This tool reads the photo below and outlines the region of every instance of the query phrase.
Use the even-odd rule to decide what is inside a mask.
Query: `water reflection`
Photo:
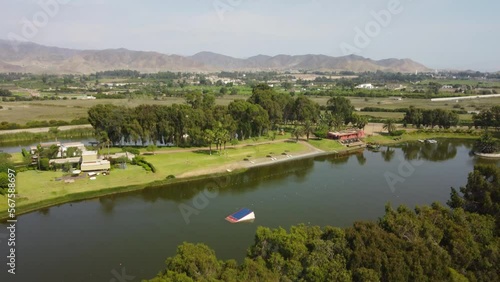
[[[244,173],[189,181],[156,187],[150,187],[141,191],[131,192],[124,195],[132,197],[140,196],[145,202],[154,203],[159,200],[172,201],[179,204],[195,198],[200,193],[208,189],[217,189],[219,194],[243,194],[261,187],[263,182],[268,181],[280,181],[291,176],[295,177],[294,182],[301,182],[306,180],[306,176],[314,169],[314,159],[310,158],[281,163],[278,163],[272,166],[266,166],[253,168]],[[103,210],[107,213],[111,213],[116,202],[127,197],[111,195],[99,198]]]
[[[321,156],[314,158],[302,159],[261,167],[253,168],[244,173],[233,175],[221,176],[195,180],[148,188],[142,190],[119,195],[112,195],[99,198],[99,202],[102,210],[105,214],[111,214],[116,204],[121,201],[136,197],[142,198],[145,202],[154,203],[159,200],[170,201],[178,204],[187,202],[208,189],[216,189],[220,195],[241,195],[259,189],[264,189],[273,185],[262,185],[266,182],[279,182],[289,177],[294,177],[292,181],[300,183],[307,181],[307,177],[314,169],[315,162],[326,162],[335,167],[340,167],[348,163],[351,158],[356,158],[358,165],[363,166],[374,159],[367,159],[364,150],[350,154]],[[436,144],[425,144],[417,142],[411,142],[395,147],[385,147],[381,152],[384,162],[390,162],[401,153],[406,160],[421,159],[436,162],[444,161],[456,158],[459,147],[464,147],[469,151],[472,147],[472,142],[456,140],[441,140]],[[483,160],[471,157],[467,162],[493,164],[498,164],[499,160]],[[40,212],[48,215],[49,208]]]
[[[404,154],[405,159],[408,160],[422,159],[436,162],[440,162],[452,159],[456,157],[458,147],[465,147],[469,150],[472,146],[471,142],[456,140],[439,140],[437,144],[431,144],[416,142],[410,142],[405,144],[400,147]]]
[[[357,153],[356,156],[357,159],[360,166],[361,164],[361,166],[365,165],[367,160],[365,156],[364,155],[364,150],[363,152]]]
[[[385,151],[381,151],[382,156],[385,162],[391,162],[395,155],[395,149],[391,147],[386,147],[386,149]]]

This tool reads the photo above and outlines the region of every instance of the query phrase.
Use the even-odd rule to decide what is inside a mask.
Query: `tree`
[[[362,116],[355,114],[353,114],[352,117],[352,122],[355,127],[359,129],[364,129],[368,123],[368,119],[366,116]]]
[[[460,196],[455,188],[452,188],[451,193],[451,199],[448,203],[451,208],[462,208],[467,211],[482,214],[492,215],[497,219],[497,223],[500,223],[500,168],[493,165],[476,165],[473,172],[469,174],[466,186],[459,189],[463,196]]]
[[[327,103],[327,108],[333,115],[337,115],[343,118],[343,122],[347,125],[351,122],[353,122],[353,115],[354,107],[351,103],[350,100],[344,97],[339,96],[335,96],[335,97],[330,98]]]
[[[267,112],[259,105],[250,103],[246,101],[241,100],[237,100],[232,102],[228,105],[228,109],[230,114],[236,123],[236,127],[239,137],[243,140],[249,137],[256,136],[261,136],[264,130],[269,127],[269,117]]]
[[[210,155],[212,155],[212,151],[211,146],[215,139],[215,135],[213,131],[209,129],[206,129],[204,132],[204,139],[207,144],[208,142],[209,147],[209,151]]]
[[[146,150],[154,155],[156,150],[157,150],[157,146],[153,144],[149,145],[146,149]]]
[[[293,84],[290,82],[284,82],[282,83],[281,84],[281,85],[284,89],[288,91],[289,90],[293,88]]]
[[[7,89],[0,89],[0,96],[4,97],[8,97],[13,95],[11,91]]]
[[[56,139],[57,137],[60,132],[61,131],[57,128],[59,127],[50,127],[49,130],[49,134],[53,135]]]
[[[298,126],[293,130],[292,135],[293,136],[297,139],[295,140],[298,141],[300,137],[304,135],[304,128],[300,126]]]
[[[423,122],[423,114],[421,109],[418,109],[413,106],[410,106],[406,112],[405,116],[403,120],[403,123],[405,127],[409,124],[413,124],[414,127],[420,128]]]
[[[480,127],[486,129],[490,127],[495,127],[498,131],[500,128],[500,106],[493,106],[492,108],[485,110],[482,111],[478,114],[473,116],[474,124],[476,127]]]
[[[307,141],[309,141],[310,134],[314,132],[315,131],[315,127],[313,123],[310,121],[306,121],[304,124],[303,129],[303,133],[306,134]]]
[[[221,87],[219,92],[221,96],[222,95],[226,95],[228,93],[228,89],[225,87]]]
[[[396,129],[396,125],[394,120],[392,119],[390,119],[386,121],[383,126],[383,129],[387,130],[389,134],[392,134]]]
[[[310,99],[305,96],[299,96],[295,101],[293,111],[295,115],[295,120],[302,122],[310,121],[315,122],[319,119],[320,112],[319,107],[319,105],[314,102]]]
[[[474,145],[474,151],[480,153],[488,154],[492,154],[500,151],[500,146],[498,141],[494,139],[491,133],[487,130],[485,130],[485,131],[479,140],[478,139]]]

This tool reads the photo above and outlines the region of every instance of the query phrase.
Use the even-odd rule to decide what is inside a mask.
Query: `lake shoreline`
[[[243,166],[233,163],[237,166],[233,169],[227,170],[228,165],[220,166],[213,170],[197,173],[198,172],[183,173],[186,175],[173,179],[167,179],[147,183],[125,186],[116,186],[94,191],[83,192],[68,194],[55,198],[44,200],[16,208],[16,215],[20,215],[51,207],[68,203],[94,199],[106,196],[138,191],[148,188],[157,188],[176,184],[223,176],[239,174],[244,173],[250,169],[263,166],[271,166],[275,164],[301,159],[314,158],[320,156],[338,155],[349,154],[366,149],[363,147],[346,147],[342,149],[329,151],[324,151],[317,148],[299,155],[274,161],[266,161],[255,164],[247,164]],[[422,134],[415,135],[411,134],[405,134],[407,138],[403,138],[399,140],[395,140],[382,136],[388,142],[379,142],[379,144],[386,146],[396,145],[407,142],[412,142],[422,138]],[[425,133],[427,138],[444,138],[469,140],[478,137],[474,136],[465,136],[457,134],[446,133],[445,136],[438,136],[442,134]],[[9,219],[7,209],[0,212],[0,223]],[[369,137],[366,142],[370,141]]]
[[[95,199],[113,195],[139,191],[146,189],[169,188],[169,186],[182,183],[197,181],[201,180],[245,173],[250,169],[261,167],[270,166],[285,162],[304,159],[315,158],[319,156],[340,155],[346,155],[365,149],[362,147],[354,147],[341,150],[327,152],[318,149],[300,154],[289,158],[285,158],[274,161],[267,161],[267,158],[261,162],[253,164],[248,163],[247,165],[238,167],[230,171],[224,168],[228,165],[221,166],[209,172],[196,174],[187,176],[183,176],[173,179],[168,179],[141,184],[125,186],[111,187],[99,190],[69,194],[59,197],[45,200],[16,208],[16,214],[17,216],[44,209],[68,203]],[[7,210],[0,211],[0,222],[4,222],[9,219]]]

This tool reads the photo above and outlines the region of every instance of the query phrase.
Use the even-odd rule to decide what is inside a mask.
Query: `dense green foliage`
[[[9,169],[14,169],[14,165],[10,158],[12,157],[9,153],[0,152],[0,195],[6,194],[8,188],[9,180],[8,175]]]
[[[473,117],[475,127],[479,127],[486,128],[492,127],[498,129],[496,130],[500,130],[500,106],[496,105],[498,106],[494,106],[490,109],[484,110],[482,111],[478,114]]]
[[[318,104],[304,96],[299,96],[294,99],[290,95],[277,92],[267,85],[259,84],[253,88],[253,93],[248,100],[234,100],[227,106],[216,106],[213,95],[194,91],[185,97],[187,105],[141,105],[134,108],[109,104],[101,104],[88,109],[89,123],[94,127],[96,135],[101,143],[119,144],[123,142],[163,144],[175,144],[179,146],[196,146],[216,144],[218,148],[227,143],[237,139],[241,140],[268,134],[270,130],[277,129],[278,125],[292,123],[304,125],[304,133],[309,137],[318,123],[324,124],[327,130],[345,124],[351,123],[355,126],[365,127],[367,119],[352,114],[354,108],[346,98],[340,97],[335,97],[330,100],[328,110],[322,117]]]
[[[491,133],[487,130],[486,130],[481,137],[474,145],[474,151],[480,153],[490,154],[500,152],[500,143],[498,140],[494,139]]]
[[[408,124],[413,124],[416,128],[421,128],[421,126],[433,128],[436,126],[447,129],[453,126],[457,126],[459,122],[459,117],[457,113],[452,111],[442,109],[424,110],[416,108],[412,106],[406,111],[406,114],[403,120],[405,126]]]
[[[1,89],[0,87],[0,96],[6,97],[8,96],[12,96],[12,92],[11,91],[6,89]]]
[[[249,248],[247,256],[241,265],[232,260],[221,261],[216,258],[214,251],[202,244],[185,243],[178,247],[177,254],[166,260],[166,270],[161,272],[151,282],[170,281],[500,281],[500,274],[497,269],[500,262],[499,245],[500,241],[498,225],[499,217],[500,187],[499,180],[500,169],[494,166],[484,167],[478,166],[469,176],[469,181],[466,187],[462,189],[463,197],[453,190],[450,209],[436,203],[430,206],[418,207],[413,211],[404,206],[394,209],[387,205],[385,214],[377,223],[369,222],[355,222],[352,227],[345,228],[308,226],[302,225],[290,227],[289,232],[281,228],[275,229],[259,227],[256,234],[254,245]]]
[[[156,167],[155,169],[154,165],[147,161],[141,156],[137,156],[132,160],[132,164],[137,165],[143,167],[146,171],[155,173],[156,171]]]

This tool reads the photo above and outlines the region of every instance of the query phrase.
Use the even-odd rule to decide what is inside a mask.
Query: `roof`
[[[82,156],[88,156],[97,155],[97,151],[84,151],[83,153],[82,151]]]
[[[327,134],[331,135],[342,136],[349,135],[358,134],[362,131],[360,130],[344,130],[346,131],[334,132],[330,132]]]
[[[227,220],[232,222],[236,222],[242,219],[253,212],[249,209],[248,208],[244,208],[240,210],[239,211],[232,214],[226,218]]]
[[[53,145],[59,146],[62,144],[59,142],[47,142],[45,143],[40,143],[40,146],[43,147],[49,147]]]
[[[84,147],[85,145],[83,143],[79,142],[71,142],[67,143],[63,143],[62,146],[67,147]]]
[[[71,157],[73,158],[57,159],[51,159],[50,158],[49,163],[61,164],[70,163],[79,163],[80,161],[80,157]]]

